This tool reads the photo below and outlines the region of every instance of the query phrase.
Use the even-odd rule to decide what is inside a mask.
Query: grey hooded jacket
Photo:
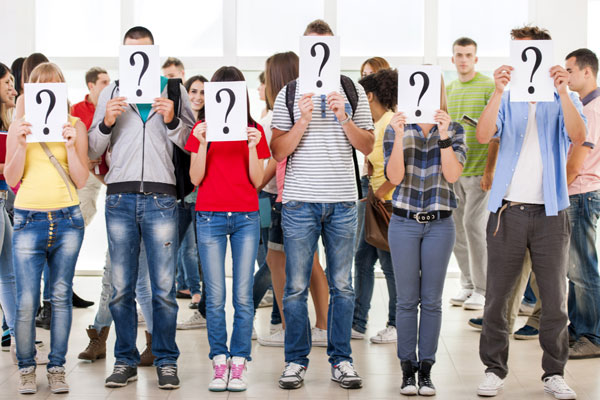
[[[180,84],[180,113],[167,125],[160,114],[150,111],[147,120],[143,121],[135,104],[129,104],[125,112],[118,116],[114,125],[110,128],[104,124],[104,119],[107,101],[115,97],[119,97],[119,86],[114,82],[103,90],[99,97],[92,124],[88,133],[89,147],[88,154],[90,159],[98,159],[108,148],[110,152],[109,172],[104,176],[107,187],[107,194],[124,193],[158,193],[176,196],[174,166],[172,160],[174,144],[183,150],[194,123],[194,119],[187,93],[184,87]],[[160,97],[168,98],[166,84]]]

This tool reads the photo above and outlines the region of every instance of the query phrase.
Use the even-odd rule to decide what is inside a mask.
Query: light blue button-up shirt
[[[559,211],[569,207],[566,173],[567,155],[570,142],[565,126],[563,113],[558,93],[554,91],[554,102],[538,102],[536,109],[536,118],[543,168],[542,180],[545,209],[547,216],[557,215]],[[501,206],[507,190],[511,182],[522,148],[528,121],[528,102],[510,102],[510,92],[506,91],[503,95],[496,124],[498,130],[495,137],[500,138],[500,145],[494,178],[488,205],[488,210],[495,213]],[[584,120],[582,103],[574,93],[569,94],[575,106]]]

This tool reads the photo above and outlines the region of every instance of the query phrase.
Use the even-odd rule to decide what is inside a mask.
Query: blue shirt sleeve
[[[501,104],[498,113],[497,122],[496,120],[497,131],[493,137],[496,138],[500,138],[502,134],[504,126],[505,121],[506,109],[508,100],[508,96],[507,93],[504,93],[501,100]]]

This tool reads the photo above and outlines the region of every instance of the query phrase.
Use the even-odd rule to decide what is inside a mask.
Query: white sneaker
[[[470,289],[460,289],[456,295],[450,299],[450,303],[455,306],[462,306],[465,301],[470,297],[474,290]]]
[[[283,329],[282,323],[278,323],[280,324],[270,324],[270,333],[271,335]]]
[[[65,379],[65,371],[64,367],[53,367],[47,370],[47,377],[50,389],[51,392],[55,394],[61,393],[65,393],[69,392],[69,386]]]
[[[177,330],[184,330],[199,329],[206,328],[206,319],[201,315],[199,311],[195,311],[189,319],[185,321],[177,322]]]
[[[352,329],[351,334],[351,339],[356,340],[361,340],[365,339],[365,334],[357,331],[354,329]]]
[[[397,332],[395,326],[387,326],[386,328],[380,331],[374,336],[369,339],[373,343],[378,344],[395,343],[397,340]]]
[[[146,323],[146,321],[142,312],[141,313],[141,309],[138,309],[137,312],[138,325],[145,325]]]
[[[339,383],[342,388],[347,389],[357,389],[362,387],[362,380],[354,368],[354,366],[348,361],[343,361],[336,365],[333,365],[331,369],[332,375],[331,381],[332,380]]]
[[[230,366],[229,381],[227,386],[227,390],[235,392],[245,391],[247,388],[247,383],[245,378],[245,374],[247,367],[246,359],[242,357],[233,356],[230,362]]]
[[[313,327],[311,331],[312,342],[312,346],[321,347],[327,347],[328,343],[328,341],[327,330],[325,330],[315,327]]]
[[[279,384],[280,388],[285,389],[296,389],[302,386],[304,378],[306,371],[306,367],[300,364],[291,362],[287,363],[283,372],[279,379]]]
[[[554,375],[544,379],[544,391],[553,395],[557,399],[576,399],[576,394],[567,384],[562,376],[558,375]]]
[[[496,396],[501,389],[503,389],[504,384],[504,380],[499,377],[495,374],[487,371],[484,381],[478,386],[477,393],[480,396],[491,397]]]
[[[284,347],[285,337],[285,330],[282,329],[266,337],[258,337],[258,343],[263,346],[270,347]]]
[[[258,306],[258,308],[268,307],[272,307],[273,305],[274,298],[272,289],[268,289]]]
[[[213,376],[212,380],[208,386],[209,391],[219,392],[224,391],[227,389],[228,382],[229,378],[229,369],[226,355],[222,354],[220,355],[214,356],[212,361],[213,365]]]
[[[35,345],[36,349],[36,353],[35,360],[37,365],[43,365],[48,364],[49,360],[48,358],[49,352],[44,348],[44,344],[41,342]],[[11,343],[10,351],[12,359],[14,365],[18,365],[18,361],[16,355],[16,342]]]
[[[485,296],[482,295],[476,292],[473,292],[469,298],[463,303],[463,308],[467,310],[481,310],[484,308],[485,302]]]
[[[30,366],[30,367],[19,369],[19,379],[18,392],[22,394],[32,394],[37,392],[36,376],[35,371],[35,366]]]

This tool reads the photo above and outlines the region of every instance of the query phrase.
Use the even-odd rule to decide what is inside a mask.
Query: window
[[[424,2],[409,0],[371,0],[367,2],[363,0],[345,0],[337,2],[337,8],[338,34],[341,38],[341,56],[422,56],[424,52]]]
[[[160,46],[160,53],[161,57],[173,56],[178,57],[192,57],[223,56],[223,1],[205,0],[170,0],[166,2],[159,0],[134,0],[134,24],[143,26],[149,29],[153,34],[156,44]]]
[[[323,18],[324,0],[287,1],[284,8],[281,0],[237,1],[237,52],[239,56],[269,56],[277,52],[292,51],[298,53],[299,47],[299,38],[303,33],[307,24],[316,19]]]
[[[587,37],[588,43],[588,48],[596,53],[597,55],[600,54],[600,26],[597,20],[600,15],[600,1],[596,0],[597,1],[589,1],[588,6],[588,25],[588,33]]]
[[[452,56],[452,44],[457,38],[465,36],[470,37],[478,43],[478,56],[509,56],[510,30],[528,23],[528,2],[521,0],[504,0],[500,8],[498,2],[494,0],[439,0],[438,25],[438,55],[443,56]]]
[[[92,0],[54,0],[50,1],[36,0],[35,31],[35,48],[37,52],[42,52],[48,57],[71,57],[75,55],[81,57],[98,56],[113,56],[118,55],[118,46],[121,40],[120,35],[121,25],[120,0],[107,0],[100,2]]]

